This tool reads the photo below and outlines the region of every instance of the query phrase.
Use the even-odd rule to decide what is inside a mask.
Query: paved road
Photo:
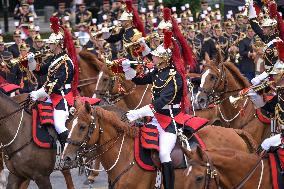
[[[80,176],[78,176],[78,169],[73,169],[71,172],[72,176],[75,186],[76,189],[107,189],[107,176],[105,172],[100,173],[100,174],[96,179],[95,183],[90,187],[87,185],[85,185],[83,184],[86,179],[86,178],[84,175]],[[53,188],[54,189],[66,189],[66,186],[64,178],[60,171],[56,171],[51,174],[51,180]],[[31,182],[29,188],[27,189],[38,189],[38,188],[34,182]],[[9,170],[5,169],[6,178],[7,178],[8,172],[8,171]]]

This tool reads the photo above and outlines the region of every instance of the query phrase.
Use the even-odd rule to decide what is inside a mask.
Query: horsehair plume
[[[133,11],[132,0],[126,0],[125,2],[127,11],[130,12],[132,12]]]
[[[50,26],[54,33],[58,34],[59,32],[61,27],[59,23],[59,18],[54,16],[52,16],[51,18],[50,16],[50,21],[51,25]]]
[[[79,94],[77,89],[79,81],[79,68],[76,51],[72,37],[70,33],[67,28],[62,27],[64,31],[64,46],[67,50],[67,53],[69,57],[72,61],[74,66],[74,75],[72,83],[72,91],[74,96],[77,96]]]
[[[181,32],[179,28],[178,24],[175,19],[176,18],[172,17],[172,24],[173,28],[172,28],[174,35],[177,39],[181,46],[182,53],[182,57],[184,61],[185,67],[190,66],[191,70],[193,70],[196,66],[196,61],[193,57],[192,49],[189,46],[187,41]]]
[[[167,49],[171,47],[172,45],[172,32],[167,30],[164,30],[164,48]]]
[[[183,94],[181,102],[181,108],[182,112],[185,112],[191,108],[190,105],[188,97],[187,79],[186,81],[187,74],[186,70],[184,66],[183,60],[181,57],[180,53],[180,49],[178,45],[175,40],[175,39],[172,38],[172,46],[173,44],[172,53],[172,57],[173,63],[178,73],[181,75],[183,83]]]
[[[171,9],[166,7],[163,9],[163,17],[165,22],[170,21],[171,21]]]
[[[276,45],[278,53],[278,59],[283,62],[284,62],[284,42],[282,40],[278,40],[276,43]]]
[[[279,32],[279,36],[283,41],[284,39],[284,23],[282,17],[277,10],[277,4],[274,2],[270,2],[268,5],[269,13],[271,18],[276,19],[277,23],[277,27]]]
[[[103,119],[109,123],[119,132],[124,132],[129,136],[133,138],[137,137],[139,132],[139,128],[135,127],[132,127],[127,124],[121,120],[117,114],[114,111],[106,110],[101,107],[96,107],[95,111],[96,115]]]
[[[275,19],[277,16],[277,7],[276,3],[270,3],[268,4],[269,12],[270,17]]]
[[[144,25],[141,20],[139,16],[139,14],[136,8],[133,7],[132,0],[127,0],[125,1],[126,7],[126,8],[128,12],[133,14],[133,22],[134,26],[138,29],[137,30],[141,32],[143,37],[146,37],[146,34]]]

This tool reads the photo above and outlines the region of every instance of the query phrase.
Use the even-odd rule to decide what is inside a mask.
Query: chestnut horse
[[[129,125],[121,120],[125,112],[113,106],[92,108],[88,103],[80,104],[77,101],[75,105],[76,111],[73,120],[69,123],[72,127],[69,137],[67,140],[68,143],[65,147],[63,153],[63,157],[66,162],[76,159],[78,151],[83,144],[95,148],[97,153],[95,157],[99,157],[103,166],[107,172],[111,186],[115,185],[115,188],[137,188],[135,189],[153,188],[156,173],[154,172],[145,171],[136,164],[134,158],[134,142],[133,138],[137,132],[137,128],[133,127],[129,127]],[[237,133],[234,129],[210,126],[206,126],[198,132],[198,134],[205,144],[207,148],[218,147],[227,147],[249,152],[251,151],[247,145]],[[184,182],[182,174],[184,171],[179,169],[175,171],[176,177],[176,184],[175,188],[182,188],[182,183]]]
[[[188,161],[189,166],[184,172],[185,180],[184,185],[184,189],[217,189],[221,188],[228,189],[235,188],[250,189],[254,188],[273,189],[272,184],[270,168],[270,164],[268,158],[263,158],[262,161],[257,154],[253,154],[240,151],[230,148],[219,148],[207,150],[202,150],[199,146],[193,151],[189,151],[185,150],[185,153],[189,160]],[[249,176],[251,172],[251,176]],[[248,181],[241,181],[246,180]]]
[[[227,62],[218,64],[218,63],[215,64],[211,62],[209,64],[205,65],[205,69],[202,75],[201,84],[198,91],[196,99],[199,104],[205,109],[208,105],[210,96],[218,96],[220,99],[220,103],[217,108],[219,112],[221,124],[226,127],[229,127],[239,129],[243,129],[252,135],[258,145],[260,145],[263,139],[267,138],[270,133],[270,125],[262,122],[255,116],[256,112],[253,104],[248,97],[246,97],[240,101],[237,108],[232,105],[229,99],[230,96],[234,95],[234,96],[238,95],[241,90],[250,86],[250,84],[246,78],[242,75],[238,69],[233,63]]]
[[[4,154],[9,156],[9,158],[4,158],[6,165],[10,172],[8,178],[8,182],[7,189],[18,189],[20,186],[24,188],[28,186],[21,186],[25,181],[30,179],[35,181],[39,188],[52,188],[49,177],[53,170],[55,162],[56,149],[44,149],[37,146],[32,141],[32,122],[31,115],[20,109],[20,105],[14,100],[2,93],[0,93],[1,112],[0,115],[0,132],[2,148]],[[63,172],[68,189],[74,189],[72,178],[69,170]],[[27,95],[22,95],[15,97],[15,100],[26,99]],[[12,114],[10,114],[16,110],[20,110]]]

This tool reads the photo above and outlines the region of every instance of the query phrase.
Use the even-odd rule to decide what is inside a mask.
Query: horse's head
[[[72,161],[76,159],[76,155],[78,150],[86,146],[87,145],[93,145],[89,143],[96,143],[98,139],[99,133],[99,128],[96,127],[96,123],[95,122],[96,120],[94,116],[95,115],[94,110],[88,102],[82,103],[81,101],[77,100],[76,99],[75,106],[75,111],[73,117],[73,118],[69,123],[70,132],[67,140],[65,146],[62,156],[63,159],[67,161]]]
[[[203,151],[198,145],[196,149],[197,150],[191,151],[183,150],[188,159],[188,167],[184,172],[184,173],[186,177],[184,184],[184,188],[207,189],[218,189],[219,183],[219,177],[210,159],[207,155],[205,151]]]
[[[79,104],[76,100],[75,108],[76,110],[73,118],[70,122],[71,128],[67,141],[66,145],[63,152],[62,157],[66,162],[74,161],[77,158],[78,152],[80,157],[89,155],[85,153],[87,153],[90,147],[93,149],[92,154],[93,156],[97,155],[99,156],[103,154],[112,148],[117,141],[121,139],[125,132],[129,136],[133,137],[137,136],[137,127],[129,127],[129,125],[122,121],[123,116],[125,112],[115,107],[111,106],[98,107],[92,108],[88,102],[84,103],[79,102]]]
[[[201,82],[196,98],[196,103],[198,103],[203,109],[207,107],[209,107],[208,106],[210,102],[210,98],[215,96],[216,94],[225,90],[226,76],[225,70],[223,64],[221,64],[217,66],[212,63],[206,65],[201,77]]]

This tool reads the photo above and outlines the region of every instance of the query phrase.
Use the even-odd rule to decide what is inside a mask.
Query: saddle
[[[271,171],[273,187],[275,189],[284,189],[284,149],[280,147],[276,147],[278,148],[271,150],[268,154],[270,162]]]
[[[54,125],[53,110],[54,112],[53,104],[48,102],[44,102],[40,101],[37,105],[32,108],[32,132],[33,140],[36,145],[41,148],[45,148],[49,149],[51,148],[56,149],[57,147],[56,143],[57,139],[57,134],[55,130]],[[100,99],[84,97],[80,97],[80,99],[83,103],[88,102],[92,105],[97,105],[101,101]]]
[[[139,137],[135,138],[134,153],[135,151],[135,159],[139,166],[144,169],[149,171],[153,171],[160,167],[160,161],[158,152],[159,148],[158,141],[158,133],[157,128],[151,125],[143,124],[143,126],[140,125]],[[185,132],[192,137],[189,138],[188,142],[191,149],[195,148],[197,144],[198,145],[205,149],[205,145],[204,144],[197,134],[193,134],[203,127],[208,121],[208,120],[201,118],[185,114],[184,129]],[[174,165],[175,169],[183,169],[187,168],[186,159],[182,151],[179,140],[177,141],[175,146],[171,154],[171,158]]]
[[[7,81],[1,76],[0,77],[0,89],[4,94],[9,95],[19,89],[20,89],[20,86],[13,84],[12,84]]]

